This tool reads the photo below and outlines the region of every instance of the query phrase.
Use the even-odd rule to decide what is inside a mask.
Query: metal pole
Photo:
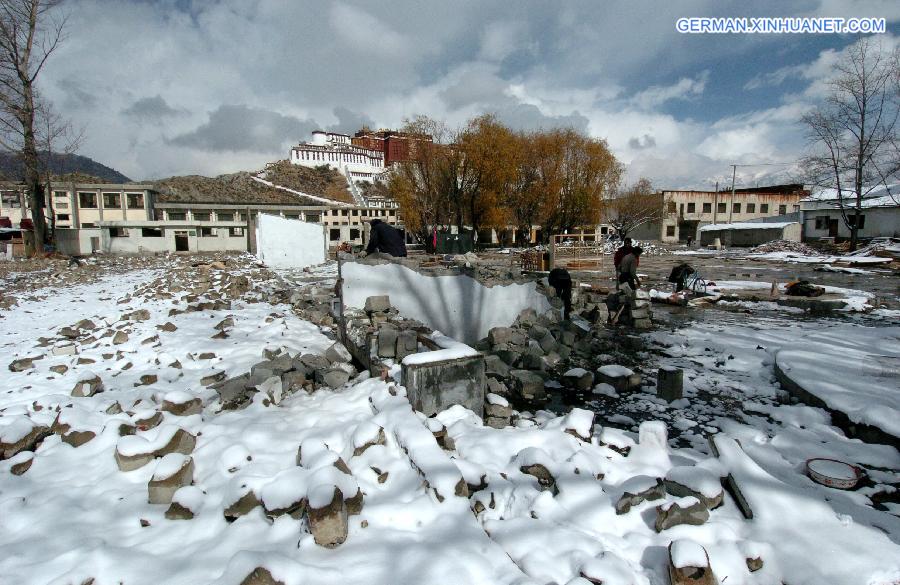
[[[731,202],[729,212],[729,223],[732,223],[733,219],[733,212],[735,192],[735,183],[736,169],[737,165],[731,165],[733,168],[733,173],[731,195]]]
[[[713,206],[713,224],[717,224],[717,213],[718,193],[718,189],[719,183],[717,180],[715,190]]]

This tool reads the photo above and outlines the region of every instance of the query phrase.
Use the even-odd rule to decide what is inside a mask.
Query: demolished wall
[[[256,236],[256,256],[271,268],[303,268],[325,262],[326,245],[323,225],[309,223],[298,220],[291,220],[272,215],[259,214],[257,221]]]
[[[511,324],[524,309],[531,308],[540,313],[552,309],[548,298],[538,290],[535,282],[488,286],[467,275],[427,275],[397,263],[369,264],[349,261],[342,266],[344,304],[349,307],[362,308],[369,296],[390,295],[391,302],[404,316],[415,319],[455,339],[472,344],[485,337],[491,328]]]

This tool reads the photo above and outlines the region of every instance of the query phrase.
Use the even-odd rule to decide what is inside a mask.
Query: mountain
[[[95,177],[104,183],[127,183],[132,181],[127,177],[115,170],[95,161],[88,157],[75,154],[63,154],[53,153],[49,160],[51,173],[55,176],[68,175],[84,175]],[[24,168],[19,154],[10,152],[0,152],[0,176],[9,181],[24,181]],[[48,152],[39,153],[42,164],[46,165],[48,161]]]

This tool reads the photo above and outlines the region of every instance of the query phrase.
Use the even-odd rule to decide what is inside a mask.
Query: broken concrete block
[[[542,490],[548,490],[553,491],[555,487],[555,479],[547,468],[547,467],[542,464],[536,463],[531,463],[533,464],[521,466],[520,471],[525,474],[530,475],[536,478]]]
[[[91,373],[86,373],[75,385],[71,393],[72,396],[77,397],[89,397],[101,392],[104,390],[104,385],[100,377]]]
[[[120,345],[126,343],[129,339],[128,334],[124,331],[118,331],[113,337],[112,343],[115,345]]]
[[[33,358],[23,358],[12,361],[9,366],[9,370],[13,372],[21,372],[31,368],[33,368]]]
[[[143,374],[137,383],[135,383],[135,387],[140,386],[155,384],[158,380],[158,376],[155,374]]]
[[[188,520],[193,518],[196,512],[201,506],[204,494],[198,487],[192,486],[186,486],[177,490],[174,494],[169,508],[165,513],[166,518],[172,520]]]
[[[61,435],[61,440],[73,447],[78,448],[96,437],[96,433],[92,431],[88,430],[86,431],[74,431]]]
[[[389,295],[379,295],[377,296],[371,296],[366,298],[364,309],[367,314],[376,313],[381,313],[389,311],[391,307]]]
[[[335,389],[339,388],[348,382],[351,376],[344,370],[335,368],[327,371],[322,374],[321,379],[323,384],[331,388]]]
[[[627,514],[631,508],[645,501],[650,501],[665,498],[665,492],[664,485],[661,479],[643,475],[639,475],[627,480],[623,485],[623,494],[617,502],[615,506],[617,515]]]
[[[684,524],[691,525],[703,525],[709,518],[709,512],[705,505],[699,500],[691,495],[687,497],[681,498],[674,502],[669,502],[656,507],[657,516],[655,523],[655,530],[659,532],[675,526]]]
[[[659,367],[657,378],[657,396],[669,402],[683,398],[683,370],[671,366]]]
[[[313,488],[310,493],[308,514],[309,526],[316,544],[328,548],[333,548],[341,544],[346,540],[348,532],[348,510],[341,491],[336,486],[321,485]],[[330,499],[326,492],[331,492]]]
[[[284,582],[275,579],[269,570],[263,567],[257,567],[240,582],[240,585],[285,585]]]
[[[417,353],[418,349],[418,337],[416,331],[412,330],[401,330],[398,336],[395,357],[396,361],[401,361],[405,356]]]
[[[225,380],[226,376],[225,371],[217,371],[213,373],[208,375],[201,378],[201,384],[204,386],[211,386]]]
[[[64,374],[69,370],[68,366],[59,364],[61,365],[55,365],[50,367],[49,370],[55,373],[60,374]]]
[[[159,330],[166,332],[173,332],[177,330],[178,328],[174,324],[170,322],[166,322],[166,323],[160,326],[157,326]]]
[[[282,387],[282,394],[286,396],[294,393],[302,389],[307,389],[312,387],[312,385],[303,372],[295,371],[289,371],[282,375],[281,379]]]
[[[574,368],[567,371],[563,376],[563,382],[565,386],[581,391],[589,391],[593,386],[594,377],[593,373],[582,368]]]
[[[675,540],[668,546],[669,556],[668,570],[671,585],[717,585],[717,581],[710,567],[708,553],[700,544],[689,540]]]
[[[368,421],[359,426],[353,436],[354,456],[359,456],[369,448],[375,445],[384,445],[386,442],[385,430],[374,422]]]
[[[72,343],[56,345],[50,352],[55,356],[67,356],[76,355],[78,352],[77,346]]]
[[[399,331],[392,327],[383,326],[378,328],[377,337],[377,356],[385,358],[393,358],[396,354],[397,341],[399,337]]]
[[[52,432],[50,428],[33,423],[30,419],[24,416],[17,416],[13,422],[3,427],[0,436],[0,459],[8,459],[24,451],[34,451],[37,445]]]
[[[214,326],[214,329],[221,331],[224,331],[233,327],[234,327],[234,319],[229,316],[222,320]]]
[[[490,344],[495,347],[500,346],[505,346],[511,343],[513,336],[513,329],[508,327],[494,327],[489,330],[488,335],[488,339]]]
[[[140,309],[129,313],[123,314],[120,319],[120,321],[145,321],[150,319],[151,317],[149,310],[145,309]]]
[[[701,501],[705,507],[711,510],[716,508],[722,504],[724,491],[719,477],[707,469],[695,466],[677,466],[670,469],[666,474],[665,483],[666,492],[676,497],[694,497]]]
[[[497,355],[486,355],[484,359],[485,363],[485,375],[502,380],[504,380],[509,377],[510,368],[508,364]]]
[[[9,459],[10,467],[10,473],[17,476],[21,476],[29,470],[34,460],[34,453],[30,451],[22,451]]]
[[[621,365],[610,364],[603,366],[597,370],[597,376],[596,381],[609,384],[615,388],[618,392],[626,392],[640,387],[640,375]]]
[[[335,342],[326,350],[325,355],[326,358],[333,363],[338,362],[348,362],[352,361],[352,356],[346,347],[341,342]]]
[[[232,522],[242,516],[249,514],[252,510],[261,505],[261,502],[253,491],[248,491],[239,498],[225,508],[223,512],[224,517],[228,522]]]
[[[171,453],[161,458],[148,485],[148,502],[152,504],[167,504],[171,502],[176,490],[192,484],[194,467],[192,458],[179,453]]]
[[[498,395],[489,393],[487,394],[484,409],[484,416],[502,419],[506,419],[507,425],[512,415],[512,409],[506,399]]]
[[[485,415],[484,420],[484,425],[491,428],[498,429],[502,429],[510,426],[510,418],[499,418]]]
[[[201,399],[182,391],[174,391],[166,394],[164,397],[161,410],[177,416],[187,416],[195,414],[199,414],[202,410],[202,403]]]
[[[544,382],[543,378],[530,371],[521,369],[510,371],[510,379],[513,389],[518,395],[527,400],[534,400],[543,399],[545,395]]]
[[[509,396],[509,390],[506,385],[495,378],[491,377],[486,377],[486,393],[489,393],[505,397]]]

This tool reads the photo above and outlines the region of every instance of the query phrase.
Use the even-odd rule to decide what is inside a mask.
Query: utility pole
[[[731,195],[731,202],[729,210],[729,223],[732,223],[733,217],[733,212],[735,193],[735,185],[736,167],[739,165],[731,165],[733,168],[733,173]]]
[[[713,206],[713,224],[717,224],[717,213],[718,195],[718,191],[719,183],[717,179],[716,183]]]

